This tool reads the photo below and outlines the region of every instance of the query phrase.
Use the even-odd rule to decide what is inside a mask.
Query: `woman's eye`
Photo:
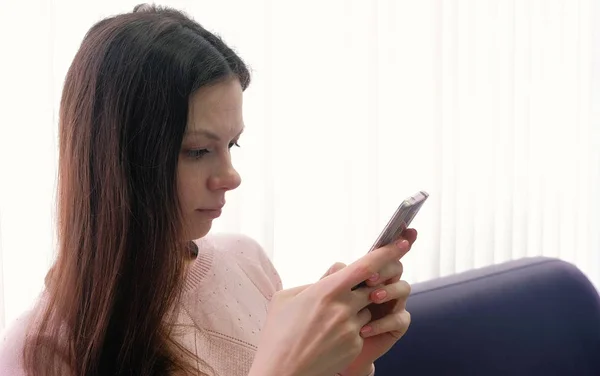
[[[198,159],[210,152],[206,149],[199,149],[197,150],[192,150],[188,151],[188,156]]]
[[[190,158],[199,159],[211,152],[209,149],[194,149],[196,150],[191,150],[187,151],[187,154]],[[228,144],[228,148],[230,149],[235,146],[238,147],[240,146],[238,142],[234,141],[235,142],[231,142]]]

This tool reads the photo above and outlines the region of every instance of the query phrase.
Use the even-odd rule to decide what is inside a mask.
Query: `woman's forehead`
[[[243,102],[242,98],[243,94],[241,86],[237,79],[232,79],[198,89],[191,97],[188,118],[186,134],[197,134],[211,138],[227,138],[239,133],[244,127],[242,112]]]

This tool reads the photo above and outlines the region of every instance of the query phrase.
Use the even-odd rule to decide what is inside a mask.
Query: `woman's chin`
[[[204,237],[210,232],[212,225],[212,221],[208,221],[197,224],[191,228],[191,229],[187,231],[187,234],[186,239],[191,240],[196,240]]]

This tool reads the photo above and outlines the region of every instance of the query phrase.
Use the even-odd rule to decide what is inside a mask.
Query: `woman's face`
[[[241,179],[231,162],[230,148],[235,147],[244,127],[242,112],[242,88],[236,77],[213,85],[200,88],[191,96],[187,128],[183,140],[178,164],[177,179],[178,192],[184,224],[185,240],[193,240],[205,236],[210,230],[213,219],[220,216],[222,208],[225,204],[225,193],[240,186]]]

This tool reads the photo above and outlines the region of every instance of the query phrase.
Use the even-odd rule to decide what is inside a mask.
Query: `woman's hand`
[[[395,264],[406,251],[397,243],[374,250],[354,263],[330,275],[311,285],[280,291],[273,297],[250,375],[271,376],[331,376],[345,369],[361,355],[364,351],[364,340],[360,333],[361,329],[372,320],[372,311],[366,307],[371,304],[370,295],[379,287],[366,287],[352,291],[352,287],[375,275],[388,275],[389,264]],[[375,330],[387,328],[389,324],[384,321],[372,322],[378,326]],[[367,354],[371,354],[376,348],[372,346]]]
[[[381,271],[378,279],[367,281],[367,286],[377,288],[370,293],[370,299],[374,303],[368,306],[373,320],[361,329],[361,334],[364,339],[361,352],[351,364],[339,374],[343,376],[367,376],[372,372],[373,362],[387,352],[406,332],[410,324],[410,314],[406,310],[406,302],[410,292],[410,285],[401,279],[403,268],[402,264],[398,259],[386,265]],[[403,256],[417,239],[417,232],[413,229],[408,229],[403,233],[403,237],[407,242],[403,249]],[[330,271],[334,273],[344,268],[343,264]]]

